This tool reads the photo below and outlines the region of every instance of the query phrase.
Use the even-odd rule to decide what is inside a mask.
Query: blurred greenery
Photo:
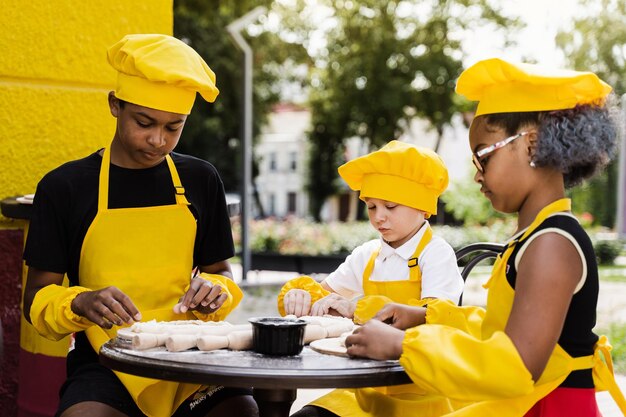
[[[297,16],[307,18],[309,12],[307,8],[325,6],[333,23],[325,33],[326,46],[310,53],[313,65],[309,70],[309,105],[311,112],[309,171],[307,187],[310,198],[310,214],[319,222],[321,208],[327,198],[338,191],[336,168],[345,161],[344,140],[354,137],[363,138],[371,151],[402,135],[413,117],[426,118],[441,140],[444,125],[448,124],[455,113],[468,109],[470,105],[459,98],[454,91],[455,80],[462,70],[462,59],[464,55],[459,38],[453,35],[476,25],[514,28],[518,23],[503,16],[485,0],[449,0],[421,2],[419,7],[410,7],[408,2],[383,0],[346,1],[318,0],[313,7],[310,2],[296,1]],[[292,30],[300,26],[306,29],[306,24],[295,23]],[[301,32],[301,38],[306,39],[309,34]]]
[[[226,26],[258,5],[267,6],[268,12],[242,32],[254,51],[253,135],[256,140],[272,108],[283,99],[288,86],[299,88],[308,99],[306,106],[311,112],[309,140],[307,189],[312,217],[319,221],[322,205],[338,191],[337,167],[345,161],[345,139],[360,137],[369,149],[377,148],[402,134],[415,116],[426,119],[439,137],[455,113],[470,111],[474,106],[454,93],[454,81],[462,70],[464,35],[476,27],[491,27],[506,48],[510,38],[522,25],[489,0],[449,0],[420,2],[419,7],[407,1],[355,0],[228,0],[222,1],[174,0],[174,35],[186,41],[202,55],[216,73],[220,95],[214,104],[198,100],[185,128],[178,150],[210,161],[218,168],[228,192],[241,190],[242,74],[243,55],[226,33]],[[626,38],[626,2],[619,0],[579,0],[586,12],[557,34],[557,43],[571,68],[595,72],[614,87],[616,95],[626,94],[626,49],[621,46]],[[575,213],[590,213],[591,224],[613,227],[615,223],[618,169],[614,161],[605,172],[592,181],[569,191]],[[451,213],[466,224],[484,224],[500,218],[467,179],[467,184],[458,184],[442,197]],[[259,160],[253,159],[253,182],[257,175]],[[264,211],[255,192],[258,213],[263,217]]]
[[[198,99],[188,120],[176,150],[207,160],[217,167],[227,191],[241,190],[242,156],[242,143],[243,53],[236,46],[227,33],[226,26],[257,6],[271,6],[272,0],[234,0],[228,1],[174,0],[174,36],[184,40],[202,56],[216,74],[217,83],[220,93],[214,104]],[[260,31],[254,36],[246,36],[246,32],[242,33],[252,47],[254,54],[253,69],[253,138],[257,137],[272,108],[280,99],[279,87],[283,81],[289,78],[289,74],[282,69],[282,65],[295,56],[303,56],[302,47],[284,42],[272,33]],[[258,171],[258,160],[253,160],[253,178]],[[263,213],[261,205],[258,210]]]
[[[473,176],[468,171],[468,175],[461,180],[452,183],[449,188],[440,198],[445,204],[445,210],[450,213],[459,221],[466,226],[479,225],[485,225],[495,220],[499,221],[507,218],[507,215],[496,211],[492,206],[489,200],[483,196],[480,190],[480,186],[473,180]],[[473,167],[471,171],[476,171]]]
[[[623,18],[626,14],[626,3],[622,0],[581,0],[580,3],[586,12],[584,16],[573,20],[572,27],[558,33],[556,39],[557,46],[562,50],[570,66],[575,69],[592,71],[614,88],[615,95],[619,97],[626,92],[626,50],[623,46],[626,39],[626,22]],[[575,188],[571,192],[574,210],[578,212],[591,212],[594,216],[594,223],[608,227],[614,227],[617,208],[618,161],[616,157],[606,171],[588,183]]]

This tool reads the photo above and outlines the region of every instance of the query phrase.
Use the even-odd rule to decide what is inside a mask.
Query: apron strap
[[[612,361],[610,351],[613,347],[608,343],[608,339],[605,335],[601,335],[596,345],[593,357],[594,361],[593,372],[594,382],[598,390],[608,390],[608,391],[622,413],[622,414],[626,416],[626,400],[615,380]]]
[[[109,179],[110,161],[110,147],[105,147],[103,152],[99,178],[98,199],[98,212],[102,212],[108,210]]]
[[[105,211],[108,209],[109,186],[110,166],[110,147],[106,147],[103,152],[99,178],[98,205],[98,212]],[[181,205],[190,205],[185,196],[185,190],[182,184],[174,163],[170,155],[169,154],[164,157],[167,162],[175,191],[176,204]]]
[[[374,251],[372,253],[370,257],[363,273],[363,284],[368,283],[372,272],[374,267],[375,261],[382,248],[382,242],[380,247]]]
[[[417,246],[412,256],[408,261],[408,267],[412,269],[418,265],[418,260],[423,250],[428,244],[432,239],[433,234],[432,229],[428,223],[426,229],[423,236]]]
[[[178,174],[174,162],[169,154],[165,156],[171,174],[174,187],[175,187],[176,195],[175,194],[177,204],[182,205],[191,205],[188,201],[185,196],[185,190],[182,184]]]

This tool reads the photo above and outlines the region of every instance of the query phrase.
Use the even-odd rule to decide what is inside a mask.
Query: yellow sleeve
[[[283,286],[278,294],[277,301],[278,310],[282,317],[286,315],[284,307],[284,297],[287,292],[292,289],[300,289],[308,291],[311,296],[311,305],[330,294],[330,292],[324,289],[319,282],[308,276],[301,276],[288,281]]]
[[[237,284],[231,279],[222,275],[205,273],[204,272],[198,275],[214,285],[220,285],[222,292],[227,294],[227,298],[220,308],[214,312],[207,314],[192,310],[191,311],[199,320],[208,321],[223,321],[238,305],[243,297],[243,293]],[[186,293],[189,287],[185,288]]]
[[[431,299],[429,300],[421,300],[414,302],[410,302],[410,305],[422,305],[427,304],[426,319],[426,324],[440,324],[456,328],[479,338],[481,334],[481,328],[485,313],[485,309],[480,307],[470,306],[458,306],[449,300],[441,299]]]
[[[357,301],[353,319],[354,323],[359,324],[363,324],[371,319],[381,309],[387,304],[395,302],[393,300],[385,296],[379,295],[366,295]]]
[[[33,326],[39,334],[48,339],[57,341],[74,332],[83,330],[94,325],[91,321],[74,313],[71,309],[71,303],[77,295],[90,289],[78,286],[67,287],[51,284],[39,290],[36,294],[33,300],[30,311],[30,318]]]
[[[530,373],[525,366],[513,343],[505,333],[500,331],[494,333],[489,339],[481,340],[453,327],[433,324],[427,324],[407,330],[402,344],[403,352],[400,358],[400,363],[416,385],[428,392],[435,393],[460,401],[483,401],[527,395],[533,391],[534,382]]]

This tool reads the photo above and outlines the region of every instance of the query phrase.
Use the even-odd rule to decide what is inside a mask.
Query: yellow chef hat
[[[208,102],[214,102],[219,92],[215,84],[215,74],[195,50],[178,39],[162,34],[132,34],[126,36],[108,49],[107,55],[109,63],[118,71],[117,86],[115,92],[117,98],[139,105],[155,109],[182,114],[190,114],[197,92]]]
[[[437,214],[437,199],[448,186],[448,171],[441,157],[429,149],[394,140],[378,150],[350,161],[339,167],[338,172],[352,190],[360,190],[360,199],[373,198],[385,200],[422,210],[430,214]]]
[[[573,108],[579,104],[602,103],[612,88],[593,73],[543,67],[538,65],[521,63],[512,63],[496,58],[480,61],[464,71],[460,76],[457,82],[456,91],[470,100],[479,102],[475,116],[496,113],[558,110]]]

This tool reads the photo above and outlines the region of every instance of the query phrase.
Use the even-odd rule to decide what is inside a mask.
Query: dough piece
[[[303,343],[308,344],[313,341],[325,338],[327,337],[327,332],[325,328],[320,325],[316,324],[307,324],[305,327],[304,334]]]
[[[161,334],[139,333],[141,334],[134,334],[131,344],[132,348],[136,350],[143,350],[152,348],[162,346],[166,344],[167,335]],[[119,338],[119,331],[118,336]]]
[[[347,323],[345,322],[339,322],[326,326],[325,328],[327,332],[327,337],[331,338],[338,337],[347,332],[351,332],[355,326],[352,322]]]
[[[234,350],[247,350],[252,349],[253,344],[253,340],[252,329],[248,330],[236,331],[228,334],[228,338],[229,342],[228,348]]]
[[[168,351],[173,352],[178,352],[182,351],[196,347],[197,343],[198,337],[197,335],[182,334],[174,334],[176,335],[171,335],[166,338],[165,345]]]
[[[209,351],[221,349],[228,348],[229,341],[227,336],[215,336],[211,335],[207,336],[205,335],[199,337],[197,341],[197,346],[199,350],[205,351]]]
[[[345,345],[345,337],[336,337],[330,338],[321,339],[314,341],[309,344],[310,348],[320,353],[334,355],[338,356],[349,357],[347,353],[347,349]]]

